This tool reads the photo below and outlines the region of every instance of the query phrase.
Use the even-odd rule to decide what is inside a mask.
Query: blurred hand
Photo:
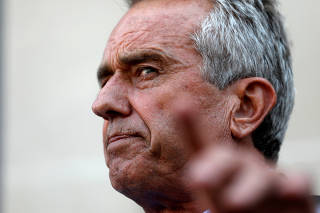
[[[195,199],[200,202],[200,206],[204,206],[213,213],[310,213],[315,212],[311,197],[311,186],[308,178],[302,175],[281,173],[275,169],[273,164],[265,161],[262,155],[247,149],[241,148],[241,145],[237,145],[210,143],[201,140],[211,140],[205,135],[197,133],[195,129],[190,121],[186,121],[186,134],[193,151],[193,155],[188,172],[190,182],[188,183],[194,190],[196,195]]]

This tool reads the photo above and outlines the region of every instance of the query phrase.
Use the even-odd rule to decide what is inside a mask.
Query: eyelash
[[[140,77],[144,79],[142,80],[150,80],[151,78],[150,79],[146,78],[148,77],[147,75],[154,73],[158,74],[159,73],[158,69],[155,68],[150,66],[144,66],[146,67],[141,67],[137,69],[136,74],[137,77]],[[149,72],[143,75],[143,73],[145,70],[152,71],[150,72]]]

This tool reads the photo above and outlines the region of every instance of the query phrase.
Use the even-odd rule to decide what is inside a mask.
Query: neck
[[[125,195],[134,201],[143,208],[146,213],[194,213],[201,213],[207,209],[200,208],[202,205],[199,204],[197,200],[195,200],[193,195],[194,193],[186,183],[186,181],[179,178],[180,182],[178,181],[172,181],[168,187],[164,185],[158,186],[149,186],[148,189],[142,189],[144,186],[140,186],[134,189],[132,187],[129,192],[129,190],[121,191],[121,193]],[[153,187],[152,190],[149,189]]]
[[[141,205],[146,213],[203,213],[206,209],[202,207],[201,207],[200,203],[194,200],[187,202],[172,202],[170,203],[166,202],[164,206],[162,202],[162,205],[152,205],[154,206],[146,205]]]
[[[145,213],[202,213],[206,210],[204,209],[199,208],[199,205],[195,202],[191,202],[189,203],[178,203],[180,204],[175,203],[174,205],[166,207],[158,208],[144,208]]]

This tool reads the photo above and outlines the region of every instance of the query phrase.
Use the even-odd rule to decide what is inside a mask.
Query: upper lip
[[[113,134],[110,136],[108,138],[107,144],[109,144],[117,141],[123,139],[133,137],[142,137],[138,134],[136,133],[132,134],[134,133],[115,133],[117,134]]]

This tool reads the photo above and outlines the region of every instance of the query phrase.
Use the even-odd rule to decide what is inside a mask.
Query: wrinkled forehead
[[[168,0],[125,0],[130,8],[137,4],[138,3],[142,2],[143,1],[166,1]],[[215,0],[188,0],[191,1],[196,2],[200,2],[200,4],[205,4],[209,2],[211,3]],[[179,0],[171,0],[171,2],[176,2]],[[203,2],[206,1],[208,2]],[[183,0],[185,1],[187,0]]]
[[[209,12],[213,5],[211,1],[205,0],[143,0],[134,5],[127,13],[120,22],[127,20],[128,15],[130,18],[137,18],[146,23],[144,24],[161,24],[162,27],[167,24],[175,28],[179,28],[183,25],[177,25],[180,24],[193,25],[189,28],[199,24],[203,17]]]
[[[109,39],[115,39],[120,37],[118,36],[124,36],[129,33],[140,32],[148,32],[163,31],[162,34],[180,34],[186,33],[186,31],[192,31],[194,26],[190,26],[192,18],[187,15],[180,12],[175,8],[162,8],[143,6],[145,7],[137,6],[129,10],[116,26],[111,35]]]
[[[126,42],[138,44],[138,42],[155,41],[161,40],[164,42],[171,39],[182,44],[187,41],[191,42],[190,35],[195,32],[203,19],[208,13],[213,6],[206,0],[201,1],[187,0],[146,0],[138,3],[131,8],[129,10],[122,18],[111,34],[105,52],[105,58],[108,53],[108,49],[113,51],[121,46],[128,48],[130,48],[130,44],[125,44]]]

